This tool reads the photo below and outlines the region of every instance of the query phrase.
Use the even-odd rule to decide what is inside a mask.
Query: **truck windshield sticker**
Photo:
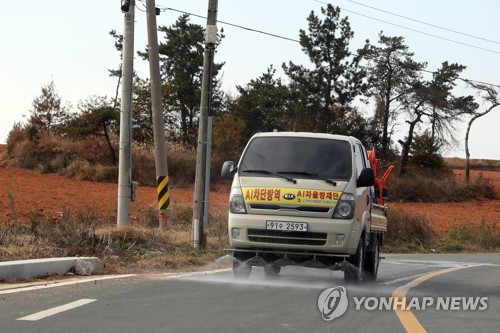
[[[323,206],[335,206],[340,197],[341,192],[322,190],[299,189],[291,188],[279,188],[257,187],[242,187],[244,200],[249,203],[280,203],[296,205]]]

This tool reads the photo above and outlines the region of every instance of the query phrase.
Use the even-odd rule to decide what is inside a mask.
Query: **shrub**
[[[409,162],[410,166],[414,168],[420,169],[429,170],[434,172],[444,170],[446,169],[446,165],[442,157],[439,153],[443,145],[439,140],[435,140],[427,133],[423,134],[415,137],[410,150],[411,156]]]
[[[67,167],[59,172],[61,175],[81,180],[93,181],[97,181],[116,182],[118,174],[118,166],[107,166],[98,164],[96,165],[84,160],[76,159],[71,162]]]
[[[420,202],[458,202],[473,199],[495,199],[496,195],[493,184],[481,175],[468,187],[466,183],[458,179],[451,173],[426,174],[420,173],[410,173],[402,177],[395,175],[391,177],[388,183],[389,193],[389,198],[393,201]]]
[[[394,247],[399,248],[403,247],[409,250],[422,249],[427,249],[437,239],[437,234],[431,227],[429,219],[422,215],[409,214],[399,210],[390,210],[388,218],[388,229],[387,233],[386,244],[389,249]]]
[[[491,183],[489,179],[484,178],[483,174],[481,171],[476,178],[469,186],[469,190],[473,193],[474,193],[476,197],[483,197],[489,199],[496,199],[496,193],[494,185]]]
[[[213,147],[224,160],[234,160],[238,159],[246,142],[241,142],[243,134],[245,130],[245,124],[242,120],[231,116],[227,115],[222,117],[218,117],[214,119],[213,130]]]
[[[495,250],[500,248],[500,229],[498,228],[496,223],[491,224],[487,224],[484,219],[479,226],[472,224],[466,224],[459,226],[454,226],[444,237],[442,241],[438,245],[438,249],[446,251],[458,251],[466,249],[469,250]]]
[[[79,159],[88,161],[92,164],[109,165],[113,165],[114,163],[113,157],[110,151],[110,149],[104,137],[100,136],[96,136],[90,135],[83,139],[77,140],[72,141],[78,143],[76,149],[76,153]],[[115,150],[115,156],[118,157],[118,149],[117,145],[118,139],[112,141],[117,146],[112,148]]]
[[[196,150],[194,149],[188,148],[178,143],[170,143],[168,146],[168,168],[169,174],[171,181],[171,185],[180,186],[185,186],[189,184],[193,184],[195,180],[196,168]]]
[[[96,212],[87,210],[77,211],[64,210],[60,217],[47,218],[33,212],[29,225],[0,224],[0,261],[71,256],[98,256],[104,261],[107,273],[143,271],[153,272],[157,270],[163,272],[168,269],[206,265],[212,262],[221,255],[228,242],[225,219],[227,211],[212,213],[207,251],[193,251],[191,243],[192,207],[188,205],[173,205],[173,224],[167,228],[158,229],[158,212],[153,206],[138,210],[131,225],[118,228],[110,222],[110,216],[102,217]]]
[[[16,122],[13,127],[8,134],[7,141],[7,154],[10,155],[13,153],[15,147],[20,144],[24,141],[28,139],[28,135],[29,129],[24,125],[18,122]]]
[[[142,144],[132,144],[132,178],[136,181],[138,181],[140,185],[145,186],[156,186],[156,175],[155,160],[154,151],[152,145]]]

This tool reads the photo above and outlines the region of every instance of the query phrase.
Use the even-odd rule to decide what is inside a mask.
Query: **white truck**
[[[223,178],[232,180],[228,221],[228,230],[233,258],[233,272],[235,277],[249,277],[253,266],[262,266],[267,276],[277,276],[283,266],[294,265],[343,271],[346,282],[356,282],[376,279],[380,260],[379,253],[387,227],[387,207],[382,204],[385,183],[377,179],[366,150],[358,139],[347,136],[299,132],[271,132],[255,134],[248,142],[237,165],[231,161],[225,161],[221,173]]]

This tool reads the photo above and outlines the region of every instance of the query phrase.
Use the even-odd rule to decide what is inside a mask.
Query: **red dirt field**
[[[65,209],[71,212],[86,210],[97,212],[102,216],[110,216],[112,220],[116,217],[117,197],[117,184],[101,183],[75,180],[50,174],[41,174],[29,171],[12,168],[0,163],[0,223],[5,223],[9,221],[25,223],[29,222],[32,216],[39,218],[60,216]],[[455,203],[388,203],[390,209],[400,209],[406,212],[427,215],[437,232],[446,232],[453,226],[468,224],[479,224],[484,220],[487,224],[500,223],[500,200],[484,200]],[[132,202],[132,218],[138,209],[156,205],[156,189],[152,187],[139,187],[136,202]],[[193,188],[171,188],[171,195],[172,205],[181,204],[191,204],[193,200]],[[218,186],[227,189],[211,193],[211,209],[218,207],[227,207],[228,201],[228,186]],[[490,179],[495,186],[498,198],[500,198],[500,171],[482,171],[485,178]],[[476,177],[478,171],[471,171],[472,180]],[[457,176],[463,177],[463,171],[457,171]],[[14,199],[14,210],[9,195]]]
[[[490,225],[495,224],[500,225],[500,171],[481,171],[471,170],[470,176],[472,180],[476,178],[480,172],[494,184],[497,196],[497,200],[478,200],[462,202],[436,203],[405,203],[391,202],[387,203],[390,209],[399,209],[405,212],[423,215],[428,217],[433,227],[437,232],[442,233],[448,231],[454,226],[458,226],[470,224],[479,224],[483,221]],[[455,170],[456,177],[464,178],[464,171],[460,170]]]
[[[9,194],[14,198],[15,212],[18,222],[25,223],[33,216],[53,217],[60,216],[65,209],[71,212],[86,210],[100,213],[101,216],[107,216],[116,217],[117,201],[117,184],[84,181],[76,180],[50,174],[40,174],[35,172],[7,167],[0,167],[0,223],[15,219],[12,206],[10,201]],[[138,187],[136,201],[132,203],[132,218],[139,208],[146,208],[150,206],[156,206],[156,187]],[[192,203],[194,199],[193,188],[185,188],[181,189],[171,188],[171,205]],[[210,197],[211,207],[228,205],[229,192],[212,192]]]

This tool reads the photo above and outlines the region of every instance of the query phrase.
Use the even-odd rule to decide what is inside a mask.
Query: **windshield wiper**
[[[282,178],[286,179],[286,180],[295,184],[298,182],[294,179],[290,177],[285,176],[278,173],[275,173],[267,170],[259,169],[261,170],[253,169],[247,169],[245,170],[240,170],[240,172],[256,173],[260,173],[269,174]]]
[[[315,173],[311,173],[303,171],[281,171],[277,173],[280,174],[285,173],[289,174],[302,175],[306,176],[310,178],[319,179],[323,180],[328,183],[333,185],[334,186],[338,185],[337,184],[336,182],[324,177],[320,175]]]

